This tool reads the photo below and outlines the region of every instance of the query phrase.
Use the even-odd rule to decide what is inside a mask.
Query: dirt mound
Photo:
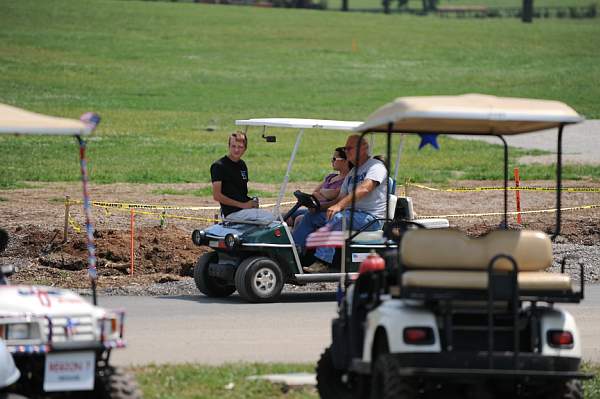
[[[174,226],[160,227],[154,226],[135,229],[134,252],[134,273],[130,276],[131,262],[130,231],[105,229],[95,231],[95,238],[97,261],[97,268],[100,286],[115,286],[173,281],[193,274],[193,267],[197,259],[206,249],[196,247],[191,241],[189,233]],[[62,232],[58,230],[50,230],[37,226],[31,225],[15,229],[4,258],[21,260],[19,270],[11,279],[15,282],[22,282],[85,288],[88,284],[87,273],[87,247],[84,234],[71,235],[66,243],[62,243]]]

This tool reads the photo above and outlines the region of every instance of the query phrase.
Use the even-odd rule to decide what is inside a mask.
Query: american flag
[[[331,226],[325,225],[314,232],[308,235],[306,242],[306,247],[310,248],[321,247],[328,247],[339,248],[344,246],[347,233],[337,230],[331,230]]]
[[[65,335],[67,338],[72,337],[75,333],[75,327],[79,324],[77,320],[74,320],[70,318],[67,318],[67,320],[66,324],[64,328]]]

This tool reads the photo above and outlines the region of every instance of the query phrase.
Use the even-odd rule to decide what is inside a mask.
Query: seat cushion
[[[470,238],[458,230],[446,229],[437,229],[433,230],[419,229],[406,232],[401,243],[401,258],[404,266],[408,269],[487,269],[488,265],[494,256],[501,254],[508,255],[514,258],[517,263],[519,271],[536,271],[548,268],[552,263],[552,248],[550,239],[544,232],[534,231],[497,230],[478,238]],[[495,268],[499,270],[512,270],[511,262],[506,259],[498,259],[495,264]]]
[[[436,288],[459,289],[487,289],[488,285],[488,274],[484,271],[433,271],[416,270],[412,271],[407,271],[402,274],[402,286],[407,287]],[[518,284],[520,290],[533,291],[568,291],[572,290],[571,280],[569,276],[561,273],[533,272],[522,272],[518,274]]]

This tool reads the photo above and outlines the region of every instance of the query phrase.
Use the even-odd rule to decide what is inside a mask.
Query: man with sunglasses
[[[295,244],[303,250],[306,244],[306,239],[309,234],[317,229],[326,225],[332,230],[341,230],[344,218],[348,229],[350,224],[350,208],[352,204],[352,192],[355,196],[355,207],[352,230],[358,230],[368,225],[367,230],[371,231],[380,229],[386,213],[387,191],[386,184],[388,180],[387,170],[384,164],[380,161],[370,157],[368,143],[358,135],[353,135],[348,137],[345,148],[347,159],[355,163],[355,167],[350,171],[344,180],[340,192],[333,205],[329,206],[326,212],[307,213],[293,233]],[[304,268],[304,272],[315,273],[324,273],[329,271],[335,254],[335,249],[328,247],[318,247],[315,252],[316,262]]]

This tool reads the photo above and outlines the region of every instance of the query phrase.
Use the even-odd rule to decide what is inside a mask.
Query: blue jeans
[[[336,213],[330,221],[327,221],[326,212],[321,212],[315,213],[309,212],[305,214],[300,224],[294,228],[293,235],[295,244],[303,250],[305,248],[307,236],[319,228],[328,225],[333,230],[342,231],[342,221],[345,216],[346,220],[346,226],[349,226],[350,220],[350,210],[344,210],[344,211]],[[356,210],[354,212],[353,226],[352,230],[358,230],[367,224],[376,219],[372,214]],[[315,257],[322,261],[332,264],[335,253],[335,248],[325,247],[318,247],[315,253]],[[382,226],[381,221],[375,221],[365,231],[370,231],[379,230]]]

